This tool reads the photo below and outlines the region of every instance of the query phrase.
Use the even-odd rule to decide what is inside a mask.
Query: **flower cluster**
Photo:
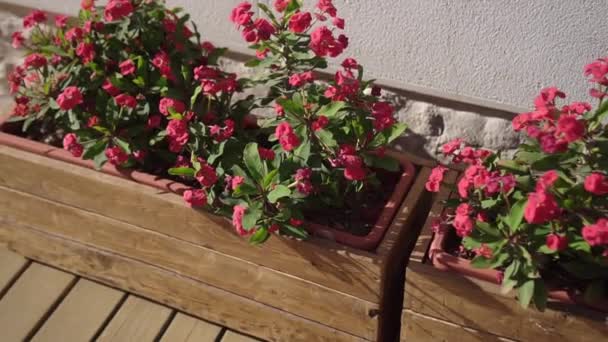
[[[555,87],[543,89],[534,102],[535,111],[515,116],[512,127],[517,131],[524,131],[528,137],[527,143],[521,145],[513,159],[501,159],[499,155],[483,150],[477,150],[466,145],[459,138],[443,146],[442,152],[451,157],[454,162],[468,164],[456,187],[458,201],[447,203],[456,210],[444,219],[444,223],[452,224],[465,249],[474,252],[473,266],[500,269],[503,273],[502,284],[505,289],[518,288],[520,302],[526,306],[532,301],[540,309],[544,309],[548,287],[565,288],[575,294],[583,294],[588,299],[606,296],[605,282],[608,277],[608,146],[608,132],[606,125],[608,114],[608,103],[601,94],[606,92],[608,69],[607,59],[601,59],[585,67],[585,73],[595,85],[591,93],[601,101],[595,111],[589,103],[576,102],[558,107],[557,100],[566,98],[566,94]],[[426,185],[427,191],[438,192],[446,168],[441,166],[434,170]]]

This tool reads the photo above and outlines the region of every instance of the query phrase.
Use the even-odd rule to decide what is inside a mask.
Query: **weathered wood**
[[[598,341],[608,337],[608,327],[606,323],[606,315],[580,307],[568,306],[562,307],[560,311],[555,310],[556,305],[551,305],[544,313],[533,309],[522,309],[513,296],[500,295],[500,287],[483,281],[470,279],[454,273],[440,271],[428,266],[417,263],[410,263],[406,276],[404,309],[481,331],[517,340],[532,341],[542,341],[550,337],[559,337],[559,341]]]
[[[6,217],[16,222],[35,227],[42,227],[44,231],[141,261],[152,264],[208,284],[301,316],[360,336],[371,340],[376,338],[378,317],[370,317],[369,313],[378,310],[378,305],[313,283],[205,248],[191,244],[105,217],[0,186],[0,217]],[[31,215],[30,207],[52,215]],[[349,313],[338,315],[334,314],[336,308]],[[314,305],[302,305],[302,303],[314,303]]]
[[[61,300],[61,296],[74,280],[74,276],[39,264],[34,263],[28,267],[0,301],[0,325],[1,339],[5,341],[20,341],[25,339],[37,327],[39,323],[58,300]]]
[[[143,342],[150,341],[154,341],[161,332],[163,327],[171,315],[172,310],[168,308],[148,301],[135,296],[130,295],[117,313],[113,318],[97,340],[101,342],[139,341]]]
[[[206,320],[216,322],[251,335],[274,341],[364,341],[361,338],[262,304],[220,289],[212,287],[150,265],[138,262],[131,259],[108,253],[35,230],[31,228],[0,221],[0,243],[7,243],[10,248],[27,257],[37,260],[51,260],[55,266],[146,297],[155,299],[162,303]],[[342,308],[336,308],[337,315]]]
[[[224,342],[258,342],[258,340],[252,338],[235,332],[233,331],[227,331],[221,341]]]
[[[27,263],[26,259],[19,255],[10,251],[4,247],[0,245],[0,295],[4,290],[19,273]]]
[[[221,327],[195,318],[186,314],[178,313],[175,317],[162,337],[161,342],[184,342],[215,341],[222,330]]]
[[[80,279],[53,313],[36,334],[32,341],[36,342],[49,341],[47,342],[62,341],[87,341],[92,339],[120,301],[125,294],[119,291],[85,279]]]
[[[0,185],[113,218],[164,234],[238,258],[319,284],[374,303],[379,303],[381,271],[377,257],[373,254],[348,248],[328,241],[314,239],[304,243],[281,238],[272,238],[262,247],[252,247],[235,234],[225,219],[188,208],[179,196],[130,181],[79,167],[5,146],[0,146]]]
[[[454,324],[418,314],[407,309],[402,316],[402,337],[401,341],[413,342],[420,341],[447,342],[507,342],[514,341]]]

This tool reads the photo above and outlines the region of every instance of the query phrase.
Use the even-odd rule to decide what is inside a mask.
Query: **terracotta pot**
[[[402,168],[402,175],[393,193],[381,213],[376,223],[368,235],[364,236],[358,236],[326,226],[306,222],[305,226],[313,235],[326,238],[347,246],[364,250],[374,250],[379,244],[390,225],[399,207],[415,178],[415,167],[405,156],[395,151],[386,151],[388,155],[398,160]],[[0,117],[0,144],[26,151],[90,169],[96,169],[93,162],[72,156],[68,151],[38,142],[27,139],[8,133],[10,124],[5,123],[7,117]],[[107,162],[100,171],[107,174],[132,180],[164,191],[168,191],[180,194],[191,187],[175,181],[165,179],[135,170],[118,168]],[[249,117],[248,124],[252,124],[253,120]]]
[[[445,246],[448,236],[447,232],[439,232],[434,235],[429,251],[429,256],[435,268],[445,271],[452,271],[470,277],[501,285],[501,280],[502,276],[499,271],[492,269],[481,269],[473,267],[470,260],[458,257],[450,254],[445,251]],[[584,300],[583,295],[561,289],[550,289],[548,292],[548,297],[558,302],[583,305],[604,312],[608,312],[608,300],[604,300],[590,303]]]

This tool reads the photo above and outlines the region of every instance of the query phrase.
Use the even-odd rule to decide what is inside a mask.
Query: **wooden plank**
[[[125,294],[122,292],[85,279],[80,279],[52,315],[44,324],[34,337],[32,341],[36,342],[49,341],[47,342],[62,341],[84,341],[91,340],[109,316]]]
[[[255,339],[238,333],[233,331],[227,331],[223,338],[222,338],[221,342],[257,342],[259,341]]]
[[[405,342],[427,341],[446,342],[507,342],[511,340],[475,330],[421,315],[407,310],[403,312],[403,318],[401,332],[401,337],[400,341]]]
[[[380,297],[380,272],[378,258],[373,254],[348,248],[328,241],[313,239],[305,243],[273,237],[263,247],[253,248],[244,240],[236,235],[227,220],[186,207],[180,196],[134,182],[75,166],[66,167],[65,163],[5,146],[0,146],[0,185],[94,212],[202,246],[322,285],[377,304]]]
[[[407,267],[404,308],[417,313],[480,331],[517,340],[530,341],[543,341],[550,337],[563,341],[591,342],[605,339],[608,335],[608,327],[606,323],[606,314],[586,309],[580,306],[564,305],[558,306],[554,303],[549,303],[549,307],[544,313],[532,309],[523,309],[510,293],[510,296],[501,295],[499,286],[477,280],[467,278],[451,272],[443,272],[426,265],[413,262]]]
[[[172,312],[170,308],[165,307],[135,296],[130,295],[106,328],[96,341],[105,342],[154,341],[169,318]]]
[[[43,227],[44,231],[157,266],[257,301],[368,339],[376,339],[378,316],[370,317],[369,312],[378,312],[378,305],[304,280],[211,250],[88,212],[0,186],[0,216],[7,217],[16,222],[35,227]],[[54,215],[30,215],[30,208],[34,208]],[[342,311],[342,315],[336,315],[334,310],[339,307]],[[196,260],[196,262],[184,262],[184,260]]]
[[[0,292],[1,294],[4,290],[18,274],[23,268],[26,265],[27,261],[25,258],[15,253],[10,251],[3,246],[0,246]]]
[[[28,267],[6,294],[0,301],[0,330],[2,333],[2,340],[9,341],[17,341],[25,339],[37,326],[39,322],[58,300],[60,300],[62,295],[75,278],[75,276],[35,263]]]
[[[234,294],[131,259],[108,253],[27,227],[0,221],[0,243],[6,243],[13,249],[25,256],[35,260],[45,260],[58,267],[95,280],[153,299],[162,303],[206,320],[218,323],[254,336],[273,341],[364,341],[364,339],[265,305]]]
[[[175,317],[162,337],[161,342],[188,342],[211,341],[215,341],[222,330],[222,327],[212,324],[182,313],[178,313]]]

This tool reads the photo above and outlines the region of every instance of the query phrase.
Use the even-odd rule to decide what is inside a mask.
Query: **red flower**
[[[298,12],[292,16],[289,22],[289,28],[292,32],[297,33],[301,33],[305,31],[309,28],[312,21],[312,15],[308,12]]]
[[[228,119],[224,121],[224,129],[217,125],[213,125],[209,126],[211,135],[217,142],[221,142],[226,140],[233,136],[235,125],[234,120]]]
[[[596,83],[603,85],[608,85],[608,78],[606,77],[608,73],[608,58],[599,59],[585,66],[584,70],[584,74],[586,77],[590,77],[590,81]]]
[[[42,55],[38,53],[33,53],[25,58],[24,63],[24,67],[27,68],[40,68],[46,65],[47,65],[47,59]]]
[[[170,110],[171,108],[174,112],[179,113],[183,113],[186,109],[186,107],[184,103],[178,100],[177,100],[170,98],[164,98],[160,100],[159,106],[159,110],[163,115],[167,116],[171,115]]]
[[[458,138],[447,143],[442,146],[442,153],[446,155],[450,155],[454,153],[460,149],[464,139]]]
[[[294,177],[296,181],[301,181],[308,180],[311,178],[312,174],[312,170],[309,168],[301,168],[296,171],[295,177]]]
[[[342,18],[334,17],[336,18],[333,18],[332,22],[334,25],[335,26],[340,29],[344,29],[345,27],[345,20]]]
[[[539,179],[536,186],[536,190],[537,192],[546,191],[559,179],[559,177],[558,173],[554,170],[550,170],[546,172],[539,178]]]
[[[357,61],[353,58],[347,58],[342,62],[341,66],[346,69],[357,69],[358,67],[359,66]]]
[[[425,185],[425,188],[430,192],[438,192],[445,173],[448,169],[440,165],[440,166],[435,167],[432,171],[430,176]]]
[[[541,191],[528,194],[528,201],[525,209],[524,216],[527,222],[531,224],[542,224],[558,217],[561,213],[555,198],[550,194]]]
[[[608,194],[608,180],[605,175],[598,173],[593,173],[585,178],[584,187],[586,191],[595,195],[602,196]]]
[[[559,140],[551,133],[541,134],[539,141],[543,152],[551,154],[555,153],[564,152],[568,149],[568,145],[567,141],[563,140]]]
[[[120,93],[120,89],[119,89],[113,85],[109,79],[106,79],[103,84],[102,87],[102,89],[112,96],[116,96]]]
[[[275,27],[269,22],[265,19],[258,19],[254,22],[254,26],[257,30],[257,35],[260,40],[268,40],[276,31]]]
[[[292,226],[299,227],[303,225],[303,220],[295,219],[296,218],[291,218],[289,221],[289,222]]]
[[[83,146],[79,143],[77,138],[75,134],[71,133],[70,133],[65,136],[64,135],[63,144],[64,149],[68,151],[75,157],[81,157],[83,153]]]
[[[21,32],[17,31],[12,34],[12,47],[16,49],[18,49],[22,47],[24,42],[25,42],[25,38],[23,36]]]
[[[280,225],[275,223],[274,223],[268,228],[268,232],[272,234],[273,233],[275,233],[279,231],[280,229]]]
[[[60,28],[64,28],[66,26],[68,17],[64,15],[57,15],[55,18],[55,25]]]
[[[123,61],[119,66],[121,74],[125,76],[127,76],[135,73],[136,69],[134,62],[130,59],[127,60]]]
[[[314,192],[314,188],[312,184],[309,180],[305,180],[297,183],[296,188],[300,193],[307,196],[313,193]]]
[[[311,127],[313,131],[317,131],[323,129],[329,124],[329,119],[325,116],[321,115],[312,123]]]
[[[105,21],[110,22],[116,21],[122,19],[122,18],[130,15],[134,10],[133,6],[129,0],[110,0],[105,9],[104,13],[104,17]]]
[[[474,224],[473,220],[469,216],[463,215],[457,215],[454,220],[453,225],[455,228],[458,236],[463,237],[470,235],[473,230],[474,226]]]
[[[274,7],[277,12],[283,12],[287,7],[291,1],[292,0],[275,0],[274,3]]]
[[[569,143],[581,139],[585,134],[586,129],[583,121],[577,119],[576,115],[561,115],[558,120],[557,130],[556,133],[564,140]]]
[[[367,172],[362,160],[360,157],[352,154],[345,154],[340,156],[340,160],[345,167],[344,173],[344,177],[348,180],[353,181],[357,181],[365,179]]]
[[[65,39],[71,42],[73,42],[81,40],[84,36],[84,31],[79,27],[74,27],[66,32],[65,37]]]
[[[87,127],[91,127],[98,126],[100,121],[98,116],[93,116],[89,118],[87,122]]]
[[[230,20],[238,26],[245,25],[251,22],[251,20],[253,13],[251,10],[251,4],[245,1],[236,6],[232,11],[230,16]]]
[[[541,92],[535,100],[535,107],[538,109],[550,109],[554,107],[555,103],[554,103],[556,98],[564,98],[567,96],[561,91],[555,87],[549,87],[541,90]]]
[[[275,130],[275,134],[279,140],[279,142],[285,151],[291,151],[300,145],[300,141],[298,137],[294,132],[292,127],[287,122],[283,122],[277,126]]]
[[[341,35],[338,40],[334,39],[332,32],[325,26],[320,26],[311,33],[310,47],[316,55],[320,57],[324,57],[328,55],[332,57],[336,57],[341,54],[348,44],[346,36]]]
[[[273,150],[260,147],[258,149],[261,159],[271,161],[275,159],[275,154]]]
[[[337,10],[333,4],[332,5],[332,0],[319,0],[319,1],[316,7],[322,12],[327,14],[331,16],[331,17],[335,17],[337,14]]]
[[[189,138],[187,123],[185,120],[170,120],[167,126],[166,133],[167,131],[167,138],[169,141],[169,150],[175,153],[179,153],[188,142]]]
[[[565,250],[568,246],[568,239],[566,236],[555,234],[549,234],[546,238],[546,244],[549,249],[556,251],[560,251]]]
[[[215,170],[211,165],[207,164],[203,164],[200,169],[196,175],[196,179],[205,187],[211,187],[217,182],[218,178],[217,174]]]
[[[480,256],[484,258],[488,259],[492,258],[493,254],[493,252],[491,248],[485,244],[482,244],[480,247],[476,248],[473,250],[477,256]]]
[[[128,161],[129,157],[120,147],[116,146],[115,146],[105,150],[105,154],[107,158],[110,163],[116,166],[119,166],[123,164]]]
[[[94,47],[94,45],[95,44],[82,42],[78,44],[76,51],[77,56],[81,57],[83,63],[87,63],[92,62],[96,55]]]
[[[207,197],[205,192],[201,189],[190,189],[192,190],[188,190],[184,191],[183,196],[184,201],[192,208],[196,207],[200,207],[204,206],[207,202]]]
[[[34,10],[23,19],[23,24],[24,28],[30,28],[40,23],[46,22],[47,20],[47,16],[45,12],[38,10]]]
[[[171,69],[171,65],[169,55],[165,52],[163,51],[159,51],[155,56],[152,61],[153,65],[158,68],[161,74],[162,75],[168,79],[173,79],[173,75]]]
[[[116,104],[122,107],[135,108],[137,107],[137,102],[136,98],[132,96],[125,93],[123,93],[115,97]]]
[[[583,227],[582,231],[582,235],[585,240],[592,246],[608,245],[608,219],[603,218],[598,220],[595,224]]]
[[[65,88],[63,92],[59,95],[56,101],[62,110],[70,110],[83,103],[83,98],[82,94],[77,87],[71,86],[66,88]]]
[[[232,222],[236,230],[239,235],[244,236],[249,234],[249,232],[244,229],[242,222],[244,216],[247,209],[241,205],[237,205],[233,207],[233,211]]]
[[[456,215],[465,216],[470,216],[473,212],[473,207],[467,203],[462,203],[457,207],[456,211]]]
[[[162,119],[160,115],[151,115],[153,116],[149,116],[146,127],[149,129],[157,128],[160,127],[161,121]]]
[[[305,72],[291,75],[289,79],[289,84],[294,87],[299,87],[305,84],[306,83],[310,83],[314,81],[314,76],[312,72],[308,71],[309,72]]]

